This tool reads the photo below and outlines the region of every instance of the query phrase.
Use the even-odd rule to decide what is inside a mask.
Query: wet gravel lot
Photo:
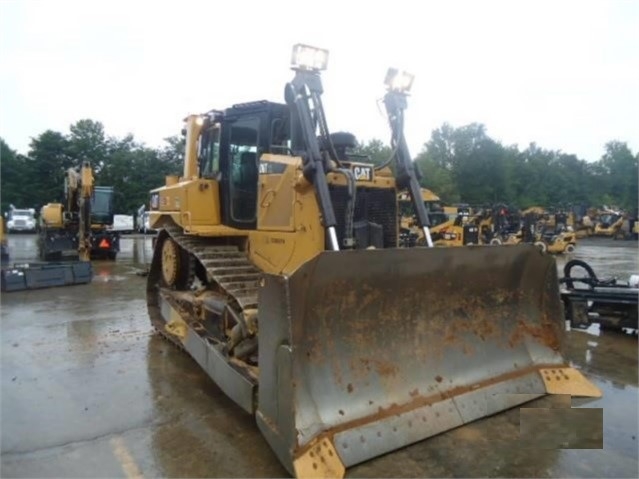
[[[2,294],[0,331],[1,365],[1,477],[284,477],[288,476],[262,437],[253,420],[223,394],[190,358],[153,334],[145,310],[145,278],[139,275],[151,255],[151,236],[124,236],[121,241],[121,252],[116,262],[94,261],[94,280],[88,285]],[[573,407],[603,409],[603,436],[581,444],[593,449],[558,449],[553,441],[563,426],[553,419],[538,430],[535,444],[520,442],[520,409],[515,409],[473,423],[352,468],[346,474],[353,477],[638,477],[638,360],[636,336],[595,330],[569,332],[568,354],[570,361],[604,391],[602,399],[573,399]],[[567,259],[576,258],[589,262],[600,277],[616,276],[622,279],[639,272],[637,242],[596,239],[580,241],[575,255],[557,258],[559,271]],[[13,262],[35,260],[35,235],[11,235],[9,245]],[[588,435],[594,431],[587,419],[580,419],[574,429]],[[540,408],[549,407],[549,397],[525,405]]]

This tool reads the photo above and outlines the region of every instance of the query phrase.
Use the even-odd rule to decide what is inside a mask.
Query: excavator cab
[[[564,328],[555,262],[532,246],[501,248],[478,247],[432,248],[429,216],[420,192],[419,175],[409,154],[403,132],[403,113],[411,77],[389,73],[384,101],[388,113],[396,175],[386,164],[375,167],[347,154],[354,141],[351,135],[329,133],[321,98],[320,71],[324,69],[329,52],[298,44],[293,50],[295,76],[285,89],[285,103],[253,102],[186,118],[184,173],[151,192],[150,224],[159,230],[147,282],[147,304],[151,322],[158,332],[187,351],[227,395],[255,418],[265,438],[287,470],[301,477],[340,477],[349,466],[549,393],[600,394],[561,356]],[[397,200],[399,191],[406,191],[426,247],[398,248],[399,228]]]

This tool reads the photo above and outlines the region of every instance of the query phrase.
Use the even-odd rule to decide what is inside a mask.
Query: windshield
[[[9,215],[11,217],[33,217],[33,213],[31,211],[27,210],[12,210]]]
[[[615,214],[603,214],[605,215],[601,215],[600,219],[601,223],[607,224],[611,224],[615,222],[619,219],[620,216]]]
[[[113,196],[114,192],[112,187],[96,187],[91,202],[91,212],[92,222],[102,224],[111,224],[113,220]]]

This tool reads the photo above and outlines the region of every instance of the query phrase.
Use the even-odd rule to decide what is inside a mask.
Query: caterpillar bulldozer
[[[232,400],[255,417],[257,425],[283,465],[297,477],[341,477],[350,466],[549,393],[599,396],[599,390],[562,358],[564,327],[555,262],[532,246],[432,248],[428,216],[403,133],[403,120],[411,78],[389,69],[384,100],[391,129],[396,174],[386,165],[375,166],[348,157],[355,138],[348,134],[330,135],[322,102],[321,74],[329,52],[299,44],[293,48],[293,78],[285,87],[285,103],[257,101],[186,117],[184,170],[180,177],[167,177],[165,186],[150,191],[150,224],[158,232],[147,282],[147,301],[151,324],[166,338],[183,348]],[[407,189],[426,247],[398,248],[399,228],[397,194]]]
[[[116,259],[119,248],[119,232],[107,229],[113,222],[113,187],[94,185],[93,171],[90,163],[85,161],[78,170],[71,168],[66,171],[65,186],[65,203],[49,203],[41,208],[38,240],[40,259],[47,261],[67,259],[85,261],[98,258]]]

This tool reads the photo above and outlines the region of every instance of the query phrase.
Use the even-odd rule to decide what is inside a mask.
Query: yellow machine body
[[[622,215],[614,214],[606,214],[601,215],[600,219],[595,225],[593,235],[595,236],[616,237],[621,229],[623,225],[624,219]]]
[[[419,227],[418,222],[414,214],[410,196],[408,192],[400,192],[397,197],[400,216],[400,231],[405,235],[413,237],[411,243],[420,244],[424,243],[424,236],[423,232]],[[427,210],[432,213],[429,216],[431,224],[430,229],[431,233],[435,234],[440,230],[443,223],[448,223],[448,220],[442,220],[446,207],[442,206],[441,199],[432,190],[425,188],[420,188],[421,199]],[[450,224],[452,225],[453,215],[449,215]]]
[[[0,216],[0,258],[3,262],[9,260],[9,255],[7,235],[5,219],[4,217]]]
[[[62,228],[64,224],[63,213],[63,205],[59,203],[49,203],[41,208],[40,213],[40,221],[41,227],[44,226],[52,228]]]
[[[300,477],[341,477],[344,468],[557,390],[553,385],[560,381],[562,394],[599,395],[600,391],[569,366],[562,355],[565,331],[555,261],[529,244],[503,248],[472,246],[453,248],[399,248],[398,181],[388,167],[379,170],[344,153],[347,143],[330,145],[333,137],[323,133],[321,144],[310,126],[321,106],[313,96],[315,116],[306,113],[300,98],[319,91],[315,72],[299,71],[287,88],[286,105],[267,102],[251,102],[187,118],[184,169],[180,177],[168,177],[165,185],[150,192],[150,226],[158,230],[147,285],[147,305],[152,324],[163,336],[184,348],[229,397],[257,419],[258,426],[284,466]],[[278,133],[291,119],[290,137]],[[353,239],[347,236],[349,218],[353,220]],[[329,224],[335,212],[335,229]]]
[[[562,232],[549,238],[542,238],[539,235],[535,244],[543,251],[553,254],[570,253],[574,252],[577,244],[577,235],[573,232]]]
[[[89,261],[91,256],[91,235],[92,227],[90,223],[91,199],[94,192],[94,182],[93,171],[89,163],[85,161],[78,169],[74,168],[67,169],[65,179],[65,204],[59,203],[49,203],[42,207],[40,211],[38,246],[40,258],[44,260],[53,260],[68,259],[77,257],[82,261]]]
[[[302,175],[301,158],[266,154],[259,160],[265,169],[270,162],[285,167],[281,173],[259,175],[258,192],[257,229],[249,231],[232,228],[221,224],[218,181],[209,179],[190,179],[174,183],[172,177],[167,186],[151,191],[152,195],[157,195],[158,209],[150,211],[149,219],[152,229],[159,229],[166,225],[168,219],[186,233],[202,237],[229,237],[244,238],[250,260],[264,272],[278,274],[288,274],[295,270],[303,263],[325,250],[325,238],[313,187]],[[377,173],[372,181],[359,181],[358,186],[395,191],[395,181],[388,168]],[[327,178],[330,185],[345,186],[345,179],[336,173],[328,173]]]

